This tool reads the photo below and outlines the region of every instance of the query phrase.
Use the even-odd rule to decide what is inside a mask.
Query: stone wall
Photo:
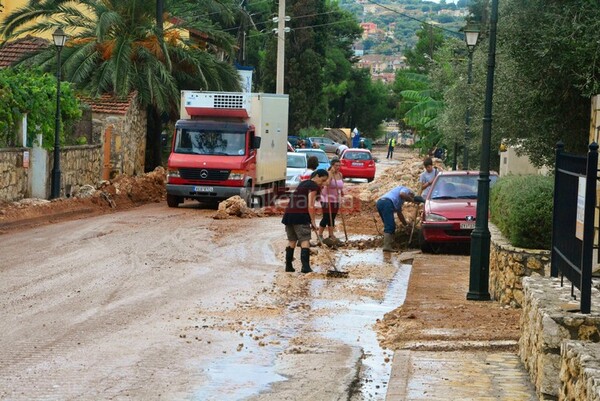
[[[102,165],[102,145],[84,145],[82,146],[72,146],[61,148],[61,188],[60,192],[61,196],[69,196],[81,186],[86,185],[90,185],[97,187],[101,179]],[[53,160],[53,153],[49,153],[50,160]]]
[[[559,376],[563,362],[561,358],[561,345],[564,340],[577,340],[587,342],[600,342],[600,293],[596,288],[592,288],[592,310],[590,314],[582,314],[574,310],[578,309],[579,302],[572,300],[570,283],[565,279],[563,288],[559,278],[533,276],[523,278],[524,295],[520,325],[521,329],[521,336],[519,342],[519,356],[529,373],[538,394],[540,401],[549,400],[558,400],[562,385]],[[579,292],[575,289],[574,293],[578,296]]]
[[[504,305],[509,305],[512,307],[521,307],[523,302],[523,291],[522,278],[533,275],[544,276],[550,276],[550,251],[544,250],[527,249],[515,247],[510,244],[501,233],[496,226],[490,223],[489,228],[491,235],[489,283],[490,294],[492,298]]]
[[[0,149],[0,201],[10,201],[23,199],[29,196],[29,170],[23,167],[23,156],[25,151],[31,151],[27,148],[8,148],[4,149]]]
[[[559,397],[560,400],[571,400],[600,401],[600,344],[575,341],[563,341],[561,348],[561,358],[562,360],[560,374],[561,385]]]

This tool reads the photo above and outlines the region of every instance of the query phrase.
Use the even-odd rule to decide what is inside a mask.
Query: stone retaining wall
[[[544,276],[550,276],[550,251],[545,250],[527,249],[515,247],[508,242],[497,228],[497,227],[490,223],[489,228],[491,235],[489,283],[489,289],[491,297],[495,300],[504,305],[509,305],[512,307],[521,307],[523,303],[523,291],[522,278],[533,275]]]
[[[61,196],[69,196],[81,186],[86,185],[90,185],[97,187],[101,179],[102,169],[102,145],[85,145],[83,146],[72,146],[61,148]],[[53,154],[49,153],[50,160],[53,160]],[[50,165],[52,169],[52,161]]]
[[[72,146],[61,148],[60,168],[61,172],[60,196],[70,196],[78,187],[88,184],[96,187],[100,183],[102,168],[102,145],[83,145],[81,146]],[[0,150],[0,201],[12,202],[31,197],[31,181],[34,173],[33,152],[31,148],[9,148]],[[45,198],[50,197],[51,171],[53,167],[53,152],[47,152],[45,163],[47,176]],[[29,167],[23,167],[23,157],[25,151],[29,151],[30,157]]]
[[[551,400],[558,400],[562,385],[559,376],[563,362],[561,358],[561,345],[564,340],[578,340],[586,342],[600,342],[600,292],[592,287],[591,314],[584,314],[568,311],[578,308],[579,302],[572,300],[570,283],[565,279],[563,288],[559,278],[533,276],[523,278],[524,295],[520,325],[521,329],[521,336],[519,342],[519,356],[529,373],[538,394],[540,401]],[[563,385],[572,388],[572,382]],[[567,398],[571,399],[584,400],[587,398]],[[575,293],[578,297],[579,293],[575,288]]]
[[[0,150],[0,201],[4,200],[7,201],[19,200],[29,196],[29,170],[23,167],[23,156],[25,151],[31,150],[27,148],[6,148]]]
[[[561,348],[561,358],[562,360],[560,374],[561,385],[559,397],[560,400],[571,400],[600,401],[600,344],[575,341],[563,341]]]

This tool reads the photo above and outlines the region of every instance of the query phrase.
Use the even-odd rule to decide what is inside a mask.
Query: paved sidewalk
[[[417,313],[422,325],[417,330],[409,323],[404,332],[399,332],[399,348],[394,354],[391,373],[386,396],[387,401],[475,400],[538,401],[534,387],[517,354],[517,343],[514,332],[506,332],[506,338],[500,338],[497,331],[486,338],[481,333],[483,327],[468,323],[469,316],[474,316],[481,312],[481,307],[490,308],[490,324],[494,324],[494,313],[498,306],[494,303],[466,301],[466,293],[468,289],[469,256],[436,256],[420,255],[414,261],[405,302],[407,313]],[[465,322],[456,322],[461,330],[451,329],[448,322],[430,318],[456,306],[460,305],[464,313]],[[424,285],[431,289],[440,286],[456,286],[456,291],[433,297],[431,291],[425,291]],[[451,333],[451,337],[441,335]],[[425,277],[420,280],[414,277]]]

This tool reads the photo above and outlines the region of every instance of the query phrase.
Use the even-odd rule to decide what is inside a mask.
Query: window
[[[225,155],[229,156],[238,155],[244,155],[246,151],[245,137],[245,132],[229,132],[201,130],[178,129],[175,147],[175,153],[203,154],[206,155]]]

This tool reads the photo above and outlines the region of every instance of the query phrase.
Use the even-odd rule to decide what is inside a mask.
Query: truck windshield
[[[244,132],[230,132],[202,130],[192,130],[179,128],[177,134],[174,153],[200,154],[205,155],[244,155],[246,150],[245,138],[246,136]]]

